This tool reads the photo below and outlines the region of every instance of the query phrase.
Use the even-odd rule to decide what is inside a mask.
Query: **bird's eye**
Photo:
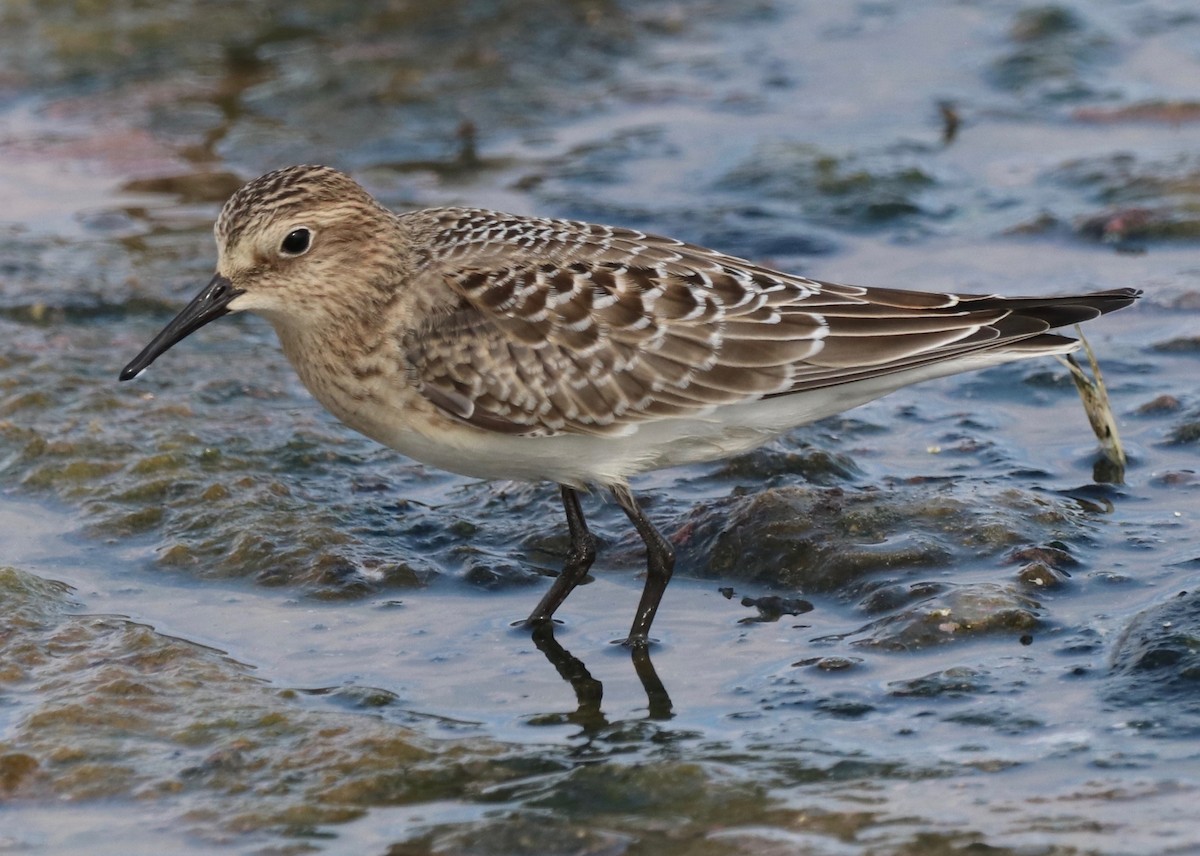
[[[306,228],[297,228],[287,234],[283,240],[280,247],[281,253],[288,256],[297,256],[306,252],[310,246],[312,234],[310,230]]]

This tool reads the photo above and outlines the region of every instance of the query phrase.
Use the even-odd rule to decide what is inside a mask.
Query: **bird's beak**
[[[120,372],[119,380],[126,381],[136,377],[162,354],[179,341],[208,323],[221,317],[229,312],[228,304],[245,291],[235,288],[227,277],[216,274],[202,291]]]

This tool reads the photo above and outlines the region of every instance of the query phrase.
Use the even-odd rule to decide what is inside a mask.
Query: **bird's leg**
[[[649,642],[648,634],[664,592],[672,575],[675,560],[674,549],[643,512],[627,486],[622,484],[612,487],[612,493],[635,527],[646,546],[647,554],[647,577],[644,588],[626,644],[634,648],[647,646]]]
[[[596,539],[588,528],[575,490],[564,485],[560,489],[568,525],[570,540],[566,561],[561,572],[537,606],[526,620],[526,626],[535,626],[550,620],[556,610],[587,574],[596,556]]]

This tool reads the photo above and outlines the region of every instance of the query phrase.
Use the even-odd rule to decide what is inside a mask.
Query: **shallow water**
[[[0,17],[0,443],[0,852],[688,853],[953,853],[985,845],[1003,853],[1184,853],[1200,848],[1194,810],[1200,785],[1200,640],[1196,360],[1200,17],[1185,1],[1025,6],[1018,3],[365,3],[354,8],[307,0],[266,19],[233,4],[9,4]],[[396,208],[461,203],[600,220],[665,232],[816,277],[871,284],[1039,294],[1134,285],[1147,291],[1137,306],[1087,326],[1131,460],[1124,485],[1094,483],[1097,447],[1064,369],[1050,359],[926,384],[809,428],[736,461],[649,475],[634,486],[681,553],[648,663],[609,643],[625,631],[639,593],[641,553],[621,514],[597,495],[584,503],[603,544],[593,581],[571,596],[552,641],[517,630],[566,548],[554,488],[471,482],[413,464],[346,431],[308,399],[261,321],[229,318],[178,346],[135,384],[116,385],[115,373],[211,274],[211,219],[238,183],[272,167],[306,160],[345,167]]]

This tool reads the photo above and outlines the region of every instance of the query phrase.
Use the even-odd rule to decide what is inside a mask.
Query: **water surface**
[[[1197,323],[1200,19],[1190,3],[806,2],[328,3],[304,0],[265,17],[236,4],[9,4],[0,15],[0,412],[0,851],[541,854],[924,853],[1185,853],[1200,847],[1198,728]],[[566,539],[554,487],[472,482],[406,461],[341,427],[305,394],[262,321],[231,317],[177,347],[135,384],[116,384],[116,372],[212,274],[211,222],[230,191],[268,168],[321,161],[349,170],[394,208],[467,204],[649,228],[822,279],[902,287],[1036,293],[1140,286],[1140,304],[1088,326],[1131,460],[1123,485],[1096,482],[1097,445],[1065,370],[1051,359],[932,382],[811,427],[736,461],[647,475],[634,486],[681,554],[648,663],[609,643],[626,631],[640,588],[641,552],[621,513],[597,495],[584,504],[603,545],[592,582],[573,594],[551,641],[516,629],[561,561]]]

